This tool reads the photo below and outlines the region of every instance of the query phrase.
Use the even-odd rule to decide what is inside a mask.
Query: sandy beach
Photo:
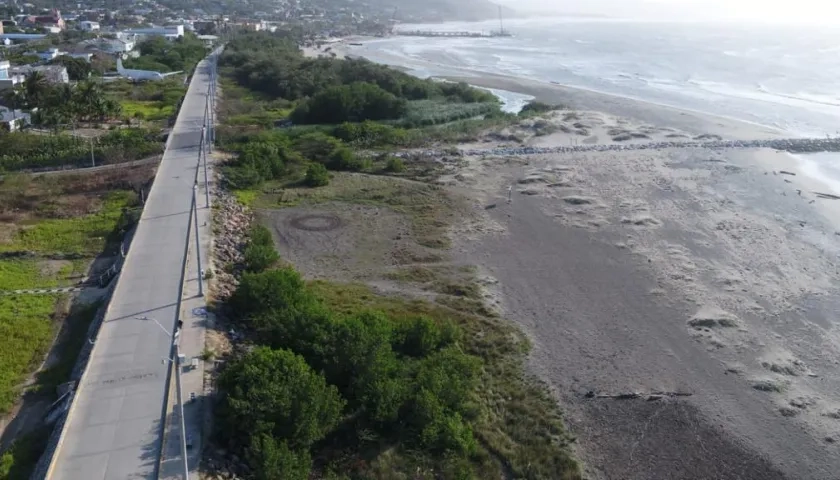
[[[457,261],[478,265],[489,302],[527,333],[534,345],[529,364],[532,371],[548,384],[564,411],[588,479],[753,479],[830,480],[840,471],[840,335],[836,323],[840,243],[840,201],[829,196],[836,186],[819,180],[809,164],[785,152],[768,149],[712,150],[701,148],[660,149],[495,157],[465,155],[438,183],[470,199],[473,212],[451,232]],[[547,147],[567,145],[653,142],[710,135],[726,139],[763,139],[785,135],[775,129],[611,95],[513,77],[467,73],[447,79],[524,94],[565,109],[488,136],[462,150],[524,145]]]
[[[556,392],[574,434],[579,435],[579,454],[592,478],[654,478],[831,479],[840,465],[836,450],[839,440],[837,363],[840,356],[833,317],[837,304],[838,202],[815,194],[829,187],[798,172],[796,160],[789,154],[766,149],[721,151],[676,148],[659,150],[469,159],[467,168],[443,182],[455,188],[469,190],[479,204],[496,204],[490,216],[500,233],[462,237],[461,253],[496,278],[504,315],[520,324],[536,344],[530,365]],[[594,111],[568,110],[545,120],[561,129],[549,135],[529,136],[526,127],[512,133],[528,145],[551,146],[582,142],[610,143],[610,133],[634,134],[648,141],[707,133],[756,138],[771,131],[646,105],[631,118]],[[515,90],[516,85],[492,79],[479,85],[525,92],[545,101],[584,105],[587,100],[555,87]],[[599,395],[641,394],[635,399],[590,398]],[[623,113],[632,107],[628,101],[617,109]],[[506,201],[508,187],[512,190],[512,203]],[[659,400],[646,401],[650,392]]]

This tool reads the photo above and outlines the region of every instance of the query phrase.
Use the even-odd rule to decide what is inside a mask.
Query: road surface
[[[155,478],[161,445],[162,415],[166,406],[165,400],[168,365],[163,361],[170,353],[180,281],[185,252],[185,241],[196,171],[209,75],[207,60],[198,65],[164,155],[108,310],[95,342],[87,369],[81,381],[47,477],[52,480],[118,480]],[[196,272],[188,272],[187,281],[196,282]]]

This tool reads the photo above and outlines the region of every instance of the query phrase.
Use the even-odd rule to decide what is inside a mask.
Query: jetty
[[[394,32],[395,35],[400,36],[425,37],[459,37],[482,38],[509,37],[513,35],[503,31],[481,32],[459,31],[441,31],[419,30],[410,30],[408,31],[398,31]]]
[[[718,150],[735,149],[767,148],[794,153],[840,152],[840,138],[780,138],[776,139],[742,140],[667,141],[631,144],[602,144],[547,147],[540,147],[522,146],[464,150],[463,154],[481,156],[510,156],[561,153],[570,153],[637,150],[658,150],[672,148],[701,148]]]
[[[423,30],[394,30],[392,25],[392,34],[399,36],[426,37],[440,37],[449,38],[456,37],[479,38],[513,37],[513,35],[504,28],[502,13],[502,7],[499,5],[499,30],[495,30],[488,32],[462,31],[445,31]],[[396,8],[393,16],[396,16]],[[396,21],[392,18],[392,22]]]

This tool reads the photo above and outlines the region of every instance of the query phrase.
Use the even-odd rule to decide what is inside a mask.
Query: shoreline
[[[719,135],[727,139],[764,139],[802,136],[772,127],[742,120],[636,98],[588,89],[583,87],[547,82],[531,78],[499,74],[454,66],[443,66],[447,70],[459,73],[430,76],[444,80],[467,83],[480,88],[502,90],[518,94],[531,96],[544,103],[559,104],[575,109],[591,110],[634,119],[654,124],[670,123],[674,127],[694,133],[709,133]],[[363,58],[372,62],[384,64],[413,75],[423,78],[419,73],[424,62],[420,59],[411,65],[400,58],[381,51],[374,55],[368,55],[349,44],[348,40],[334,44],[333,48],[344,58]],[[430,68],[437,69],[442,67],[426,61]],[[363,41],[375,41],[375,38],[368,38]],[[358,38],[352,42],[362,42]]]
[[[529,366],[555,392],[572,433],[580,438],[578,453],[591,478],[675,478],[703,480],[713,478],[824,480],[840,467],[833,443],[840,441],[833,418],[838,409],[840,347],[834,343],[833,314],[838,304],[835,230],[840,230],[840,201],[813,197],[823,186],[797,163],[796,157],[769,149],[715,150],[700,148],[555,152],[508,158],[465,154],[466,168],[449,180],[452,187],[469,191],[480,211],[493,204],[487,215],[501,228],[459,245],[463,254],[497,281],[504,316],[523,329],[535,344]],[[673,134],[716,135],[728,140],[777,139],[784,134],[776,129],[668,106],[527,79],[483,73],[441,78],[533,96],[540,101],[574,107],[553,119],[567,127],[579,117],[588,133],[556,133],[530,139],[520,146],[553,147],[594,138],[593,144],[615,136],[608,131],[620,128],[662,137]],[[593,401],[585,393],[691,392],[685,399]],[[559,119],[566,113],[575,113],[575,120]],[[778,174],[783,169],[798,175]]]

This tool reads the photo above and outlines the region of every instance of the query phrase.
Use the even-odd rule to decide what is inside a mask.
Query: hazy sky
[[[758,21],[808,22],[827,23],[840,26],[840,0],[496,0],[496,2],[507,5],[519,11],[534,10],[545,12],[551,11],[561,13],[589,13],[625,17],[663,18],[692,20],[709,19],[734,20],[741,19],[750,19]]]

